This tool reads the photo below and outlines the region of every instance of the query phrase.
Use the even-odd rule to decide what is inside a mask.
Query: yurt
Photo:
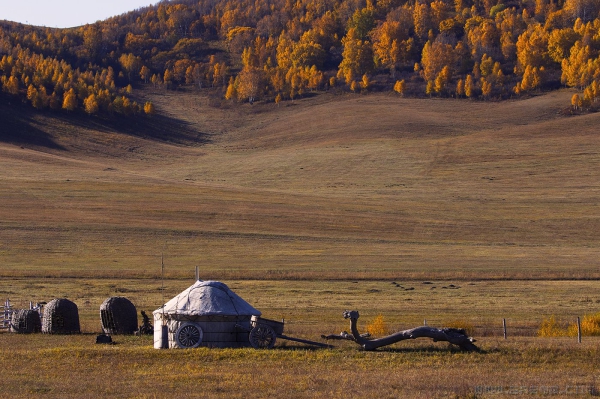
[[[135,306],[129,299],[119,296],[107,298],[100,306],[100,313],[102,329],[103,333],[108,334],[133,334],[138,328],[137,311]]]
[[[13,311],[11,319],[10,328],[10,332],[23,333],[33,333],[40,332],[42,327],[39,313],[36,310],[18,309]]]
[[[42,333],[59,334],[65,334],[80,333],[80,324],[77,304],[65,298],[51,300],[43,309]]]
[[[261,312],[254,308],[231,290],[226,284],[216,281],[202,281],[198,280],[191,286],[170,300],[162,307],[153,312],[154,320],[154,347],[158,349],[165,348],[191,348],[200,346],[213,347],[244,347],[250,345],[249,340],[250,321],[252,316],[260,316]]]

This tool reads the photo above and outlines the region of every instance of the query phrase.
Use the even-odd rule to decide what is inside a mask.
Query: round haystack
[[[11,332],[20,333],[35,333],[40,332],[42,327],[41,322],[40,316],[38,312],[34,310],[18,309],[13,311],[11,319],[10,330]]]
[[[44,308],[42,328],[42,333],[61,334],[66,334],[79,333],[81,332],[77,305],[70,300],[62,298],[63,299],[55,299],[49,302]]]
[[[105,334],[133,334],[138,328],[137,312],[136,308],[131,301],[124,297],[110,297],[103,302],[100,308],[100,312],[102,329]]]

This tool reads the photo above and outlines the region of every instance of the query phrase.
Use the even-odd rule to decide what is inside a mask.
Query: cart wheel
[[[203,336],[203,332],[200,326],[195,323],[191,322],[187,322],[180,326],[175,335],[177,345],[181,348],[193,348],[197,347],[201,344]]]
[[[270,349],[274,347],[276,339],[276,334],[274,330],[270,327],[265,325],[258,325],[252,329],[249,334],[249,339],[251,344],[253,348],[258,349]]]

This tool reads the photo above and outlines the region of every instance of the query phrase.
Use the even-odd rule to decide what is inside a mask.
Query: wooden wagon
[[[317,342],[311,341],[287,336],[283,334],[284,330],[284,321],[279,322],[274,320],[263,318],[259,316],[252,316],[251,321],[251,327],[249,330],[241,326],[236,326],[240,329],[249,332],[249,341],[252,347],[256,349],[269,349],[273,348],[277,339],[278,338],[306,344],[321,347],[330,348],[333,346]]]

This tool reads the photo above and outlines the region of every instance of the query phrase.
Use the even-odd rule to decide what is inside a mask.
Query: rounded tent
[[[80,324],[77,304],[65,298],[59,298],[51,301],[44,307],[42,325],[42,333],[59,334],[65,334],[80,333]]]
[[[252,316],[260,316],[261,312],[256,309],[231,290],[226,284],[216,281],[196,281],[194,284],[170,300],[162,307],[154,311],[154,347],[187,348],[199,346],[220,347],[240,347],[249,345],[248,334],[242,329],[250,327],[250,320]]]
[[[100,312],[102,329],[105,334],[132,334],[138,329],[137,316],[137,312],[136,308],[130,300],[124,297],[117,296],[108,298],[103,302],[100,308]]]
[[[10,332],[23,333],[33,333],[40,332],[42,327],[39,313],[35,310],[17,309],[12,314],[10,328]]]

